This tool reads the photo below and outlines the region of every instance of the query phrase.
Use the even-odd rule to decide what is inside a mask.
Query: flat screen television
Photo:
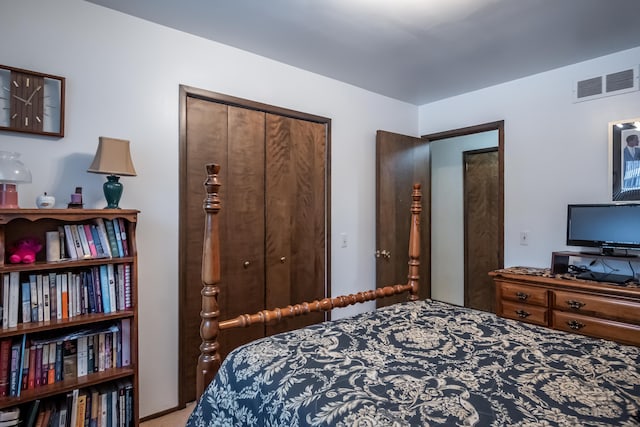
[[[640,204],[569,204],[568,208],[567,221],[567,246],[598,247],[603,254],[615,255],[615,249],[640,249]]]

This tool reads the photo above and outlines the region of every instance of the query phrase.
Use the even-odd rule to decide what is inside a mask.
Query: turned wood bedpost
[[[419,271],[420,263],[419,259],[420,253],[420,215],[422,210],[421,205],[421,184],[414,184],[412,194],[411,217],[411,221],[409,243],[408,280],[408,283],[411,287],[409,298],[412,301],[418,300],[419,284]]]
[[[203,203],[205,214],[204,238],[202,264],[202,301],[200,334],[202,341],[200,348],[201,353],[198,359],[197,372],[196,376],[197,382],[196,395],[198,399],[203,394],[204,390],[212,380],[220,366],[221,360],[218,350],[219,346],[217,339],[220,330],[218,320],[220,314],[217,299],[219,291],[218,283],[220,282],[220,252],[218,215],[221,205],[218,193],[220,186],[218,179],[219,165],[215,164],[206,164],[207,177],[204,183],[206,197]]]

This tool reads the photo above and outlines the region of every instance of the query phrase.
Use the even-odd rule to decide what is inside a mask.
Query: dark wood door
[[[205,163],[218,163],[221,167],[220,173],[222,209],[220,213],[221,279],[218,300],[222,321],[243,314],[329,296],[329,263],[328,236],[329,188],[328,181],[329,119],[318,117],[192,88],[181,87],[180,246],[179,407],[195,399],[195,374],[201,340],[199,334],[201,302],[201,267],[204,215],[202,204],[204,199]],[[223,358],[234,348],[265,335],[304,326],[324,319],[323,312],[293,320],[275,327],[261,325],[221,332],[219,336],[220,353]]]
[[[283,307],[296,303],[324,298],[327,293],[325,275],[325,216],[326,196],[325,181],[326,125],[272,114],[266,116],[266,260],[266,308]],[[267,325],[267,335],[298,328],[323,321],[325,313],[313,313],[306,316],[289,318],[275,325]]]
[[[499,197],[499,154],[497,147],[492,149],[468,151],[463,153],[463,167],[464,231],[464,306],[495,313],[495,295],[494,282],[487,273],[501,267],[501,260],[499,212],[501,208]]]
[[[410,222],[411,189],[414,183],[421,183],[424,202],[430,200],[429,167],[429,142],[418,138],[378,130],[376,140],[376,286],[380,287],[407,282],[408,245]],[[430,294],[430,243],[429,239],[430,221],[429,204],[423,202],[423,209],[421,220],[421,235],[420,298],[427,298]],[[377,300],[378,307],[406,300],[406,294]]]

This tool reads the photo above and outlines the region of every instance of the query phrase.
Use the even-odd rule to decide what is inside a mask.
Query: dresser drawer
[[[640,346],[640,325],[635,325],[587,316],[575,313],[554,310],[552,313],[552,328],[574,333],[578,333],[595,337],[608,339],[625,344]]]
[[[507,301],[503,300],[501,304],[501,312],[497,314],[503,317],[544,326],[548,326],[548,308],[544,307]]]
[[[626,300],[603,296],[583,294],[556,290],[552,290],[552,304],[553,308],[570,312],[584,314],[632,323],[640,324],[640,302],[634,302]]]
[[[499,296],[503,300],[516,301],[522,303],[531,304],[541,306],[548,307],[548,291],[543,288],[539,288],[516,283],[497,281]]]

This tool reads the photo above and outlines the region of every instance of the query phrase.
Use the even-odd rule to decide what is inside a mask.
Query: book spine
[[[64,231],[66,243],[66,248],[68,255],[69,253],[69,258],[74,259],[78,259],[79,255],[77,251],[74,237],[71,228],[71,224],[64,224]]]
[[[48,373],[48,377],[47,384],[53,384],[56,380],[56,349],[57,347],[55,342],[51,342],[49,345]]]
[[[35,274],[30,274],[29,277],[30,288],[31,300],[31,311],[30,316],[33,321],[36,322],[38,321],[38,297],[37,280]]]
[[[63,286],[62,286],[64,274],[57,274],[56,277],[56,319],[62,319],[63,305],[63,301],[62,294]]]
[[[11,338],[5,338],[0,341],[0,396],[7,396],[9,393],[9,378],[11,350]]]
[[[57,341],[55,349],[55,381],[58,382],[63,380],[63,352],[63,341]]]
[[[85,232],[83,224],[76,224],[71,227],[73,232],[74,228],[80,242],[82,253],[84,254],[83,258],[91,258],[91,253]]]
[[[93,235],[91,231],[91,226],[88,224],[83,224],[78,227],[82,226],[85,234],[85,239],[86,239],[89,251],[92,258],[96,258],[98,257],[97,248],[94,241]]]
[[[102,300],[102,307],[104,313],[111,313],[110,295],[108,274],[108,270],[106,265],[99,265],[100,275],[100,280]]]
[[[41,274],[36,274],[37,294],[37,308],[38,312],[37,321],[41,322],[44,321],[44,304],[42,276]]]
[[[67,251],[65,247],[66,245],[66,240],[64,227],[62,225],[58,226],[59,243],[60,251],[60,259],[62,260],[67,258]]]
[[[125,285],[124,274],[124,264],[119,264],[115,266],[116,272],[116,286],[118,293],[118,299],[117,297],[118,305],[117,309],[121,311],[126,309]]]
[[[36,346],[32,344],[29,348],[29,366],[30,366],[28,374],[28,382],[27,380],[28,387],[26,388],[33,389],[36,384],[35,377],[36,353]],[[26,358],[26,353],[25,356]]]
[[[31,307],[30,286],[30,282],[23,282],[21,286],[22,290],[21,301],[22,299],[22,323],[31,323]]]
[[[66,274],[61,274],[61,316],[63,320],[69,318],[69,299],[68,280]]]
[[[31,359],[30,358],[31,352],[29,347],[25,347],[22,356],[22,372],[21,379],[22,383],[21,388],[24,390],[28,388],[29,375],[30,371],[30,363]]]
[[[20,292],[20,279],[19,272],[11,272],[10,275],[9,305],[9,327],[16,327],[18,322],[18,315],[20,304],[19,294]]]
[[[117,293],[115,279],[115,272],[113,264],[107,264],[107,273],[109,284],[109,294],[110,308],[110,312],[117,312]]]
[[[123,218],[119,218],[117,219],[119,226],[122,245],[123,251],[123,256],[128,257],[130,253],[128,245],[127,234],[126,226],[126,222]]]
[[[35,386],[38,387],[42,385],[42,367],[43,345],[39,343],[36,347],[35,368]]]
[[[96,313],[103,313],[102,296],[101,291],[100,274],[99,267],[97,266],[92,268],[92,276],[94,288],[96,307]]]
[[[57,276],[55,272],[49,273],[50,301],[50,318],[57,318]]]
[[[130,366],[131,364],[131,319],[127,318],[121,320],[121,324],[120,327],[121,331],[120,335],[121,345],[121,367]]]
[[[105,251],[102,244],[97,227],[95,224],[89,224],[90,232],[92,236],[94,244],[96,249],[97,257],[105,257],[106,255]]]
[[[86,376],[88,372],[87,360],[88,358],[88,340],[87,336],[82,336],[77,338],[77,376],[79,377]]]
[[[132,301],[131,278],[131,264],[124,264],[124,273],[125,295],[125,309],[131,309],[133,305],[132,306]]]
[[[11,349],[10,375],[9,390],[9,396],[17,396],[18,388],[19,376],[19,370],[18,365],[20,362],[20,347],[17,341],[12,344]]]
[[[50,281],[49,283],[50,275],[48,274],[41,275],[43,296],[43,319],[45,322],[51,320],[51,308],[50,287]]]
[[[119,223],[117,218],[115,218],[111,220],[111,221],[113,225],[114,233],[116,238],[116,242],[118,250],[119,257],[123,257],[124,255],[124,251],[122,245],[122,240],[121,236]]]
[[[117,240],[114,229],[113,224],[111,220],[104,220],[104,222],[109,243],[111,250],[112,257],[121,257],[118,249]]]
[[[110,245],[110,242],[108,237],[104,220],[101,218],[96,218],[94,221],[97,229],[101,244],[104,250],[105,256],[112,257],[112,253]]]
[[[6,273],[2,275],[3,282],[2,280],[2,299],[3,303],[2,308],[2,328],[9,328],[9,306],[10,284],[10,274]]]
[[[42,350],[41,373],[41,385],[47,385],[48,383],[49,355],[49,345],[50,344],[46,343],[42,345]]]

